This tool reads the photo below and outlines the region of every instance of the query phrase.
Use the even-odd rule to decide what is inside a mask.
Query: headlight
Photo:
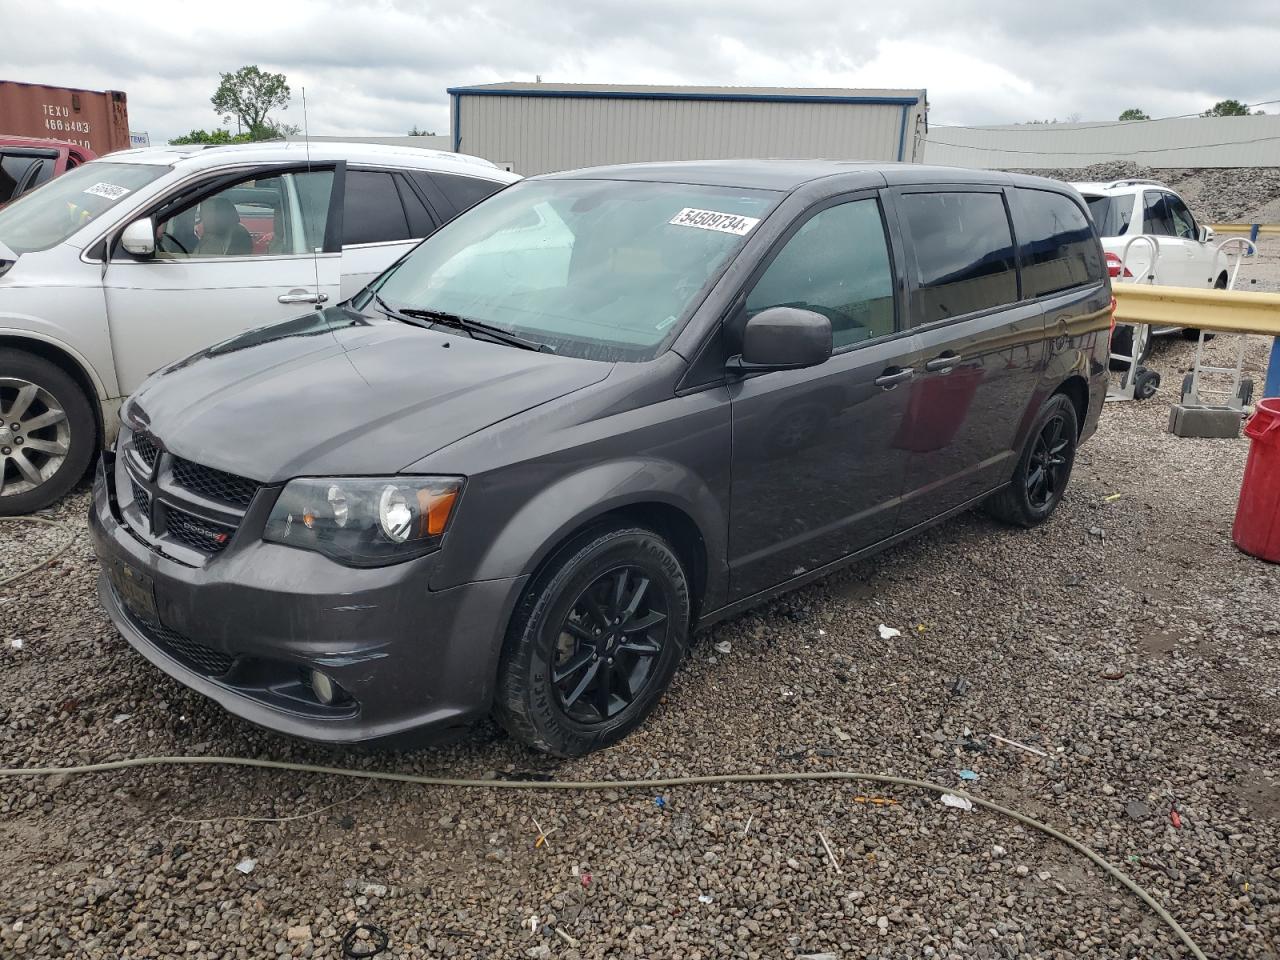
[[[404,476],[384,478],[304,478],[290,481],[280,494],[269,516],[263,536],[267,541],[320,552],[343,564],[365,567],[386,565],[419,556],[438,548],[462,488],[461,478]]]

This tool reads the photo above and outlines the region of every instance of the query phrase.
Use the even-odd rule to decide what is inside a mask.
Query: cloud
[[[928,87],[934,125],[1012,122],[1052,118],[1114,119],[1125,107],[1138,106],[1155,116],[1196,112],[1227,96],[1251,102],[1280,97],[1280,8],[1264,0],[1241,0],[1216,24],[1200,0],[1130,3],[1118,16],[1115,4],[1089,0],[1055,13],[1023,0],[902,0],[894,6],[856,4],[843,0],[604,0],[444,3],[415,0],[278,0],[274,3],[229,0],[201,6],[139,0],[128,4],[49,0],[38,7],[0,0],[7,41],[0,48],[0,78],[127,91],[133,128],[150,131],[154,143],[186,130],[220,124],[208,101],[221,73],[251,63],[286,74],[296,96],[281,120],[302,124],[300,88],[306,86],[309,129],[317,135],[402,134],[413,126],[448,131],[447,86],[542,77],[545,81],[810,86]]]

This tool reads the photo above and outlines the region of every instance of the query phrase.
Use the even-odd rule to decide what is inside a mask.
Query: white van
[[[0,515],[27,512],[55,501],[81,477],[96,451],[113,441],[122,399],[159,367],[253,327],[292,317],[350,297],[436,227],[518,178],[479,158],[424,149],[356,144],[293,142],[125,151],[80,166],[0,210]]]

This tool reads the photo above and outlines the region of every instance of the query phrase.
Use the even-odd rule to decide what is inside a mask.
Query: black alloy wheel
[[[582,724],[603,723],[631,705],[649,680],[665,639],[668,613],[660,590],[650,591],[651,581],[641,568],[625,564],[600,576],[575,599],[562,623],[552,667],[552,680],[566,714]]]
[[[1078,413],[1072,400],[1064,394],[1056,393],[1048,397],[1033,420],[1010,482],[987,499],[984,505],[985,512],[1004,522],[1023,527],[1033,527],[1048,519],[1060,503],[1071,475],[1079,433]]]
[[[1036,510],[1043,510],[1063,492],[1070,469],[1070,454],[1073,441],[1068,435],[1065,415],[1058,413],[1045,423],[1035,439],[1025,481],[1028,501]],[[1071,428],[1074,432],[1074,423]]]
[[[499,667],[494,700],[494,716],[514,738],[535,749],[561,757],[580,756],[617,741],[641,723],[657,705],[687,649],[692,601],[684,567],[670,544],[656,532],[642,528],[598,526],[583,532],[554,553],[526,590],[512,615]]]

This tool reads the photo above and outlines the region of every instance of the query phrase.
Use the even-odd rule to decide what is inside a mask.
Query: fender
[[[110,371],[110,380],[105,380],[88,360],[81,351],[71,345],[64,340],[30,328],[23,328],[0,326],[0,340],[35,340],[54,347],[71,358],[84,373],[92,384],[99,402],[105,402],[118,397],[118,390],[114,375],[114,371]],[[23,318],[38,322],[38,318]]]
[[[1043,402],[1070,378],[1079,378],[1085,386],[1088,404],[1085,420],[1081,422],[1082,437],[1090,434],[1101,408],[1106,389],[1106,359],[1109,352],[1110,315],[1109,310],[1109,288],[1103,286],[1101,293],[1108,297],[1108,306],[1102,309],[1099,291],[1088,291],[1080,300],[1099,299],[1098,308],[1087,313],[1077,310],[1072,322],[1057,330],[1045,329],[1053,347],[1046,358],[1039,382],[1031,400],[1024,412],[1015,440],[1015,450],[1021,450],[1026,441],[1031,423]]]
[[[601,462],[559,477],[492,528],[482,516],[467,516],[465,491],[455,529],[451,531],[442,553],[443,565],[432,579],[432,589],[441,589],[463,582],[517,577],[534,573],[563,542],[598,518],[618,510],[656,505],[681,512],[701,537],[706,559],[706,582],[703,599],[704,609],[720,605],[727,586],[727,521],[722,504],[728,502],[724,492],[718,497],[694,471],[675,461],[657,458],[628,458]],[[476,492],[472,502],[483,503],[487,514],[502,491],[493,488]],[[479,549],[466,549],[473,542]]]

